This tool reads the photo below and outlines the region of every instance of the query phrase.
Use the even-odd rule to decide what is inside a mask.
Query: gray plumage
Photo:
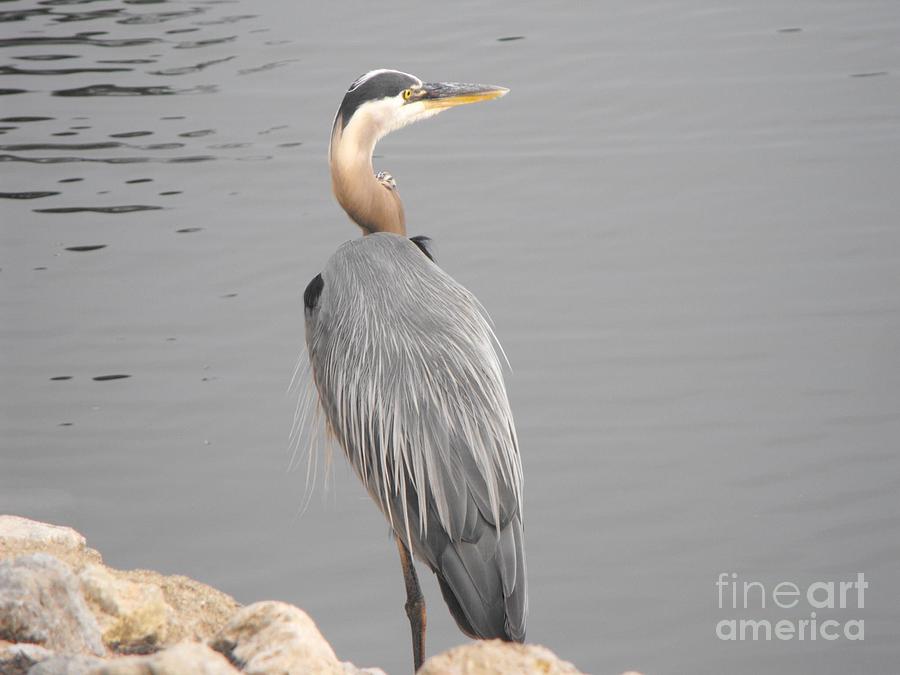
[[[397,536],[436,573],[444,596],[460,628],[471,637],[524,640],[527,605],[526,575],[522,523],[522,472],[514,425],[503,381],[495,337],[478,301],[402,235],[380,232],[347,242],[333,255],[306,293],[306,340],[313,377],[328,426],[373,499],[384,512]]]
[[[366,236],[343,245],[305,290],[306,338],[312,375],[327,425],[371,495],[391,523],[398,546],[407,598],[405,609],[410,622],[414,668],[418,671],[425,657],[426,610],[412,556],[422,560],[435,572],[445,599],[460,628],[472,637],[523,641],[528,606],[522,523],[522,469],[494,335],[477,300],[435,264],[422,238],[406,239],[405,211],[393,176],[373,170],[373,147],[386,134],[456,106],[499,98],[509,91],[501,86],[439,82],[426,83],[408,73],[380,68],[364,74],[350,86],[334,118],[329,151],[332,190],[338,202]]]

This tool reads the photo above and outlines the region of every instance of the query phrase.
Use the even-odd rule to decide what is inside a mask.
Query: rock
[[[119,578],[102,565],[88,564],[79,574],[84,595],[94,610],[101,628],[103,641],[111,649],[122,654],[145,654],[156,650],[158,646],[166,643],[170,627],[176,624],[175,612],[166,602],[162,590],[158,585],[131,581],[126,578]]]
[[[203,644],[194,642],[183,642],[149,656],[139,656],[123,657],[112,660],[91,671],[89,675],[239,675],[239,671],[234,668],[225,657]]]
[[[0,675],[255,675],[286,675],[292,673],[319,673],[338,675],[386,675],[378,668],[362,668],[340,661],[311,618],[299,608],[279,601],[261,602],[242,608],[228,595],[192,579],[144,570],[122,571],[104,566],[100,554],[87,546],[84,537],[73,530],[13,516],[0,516]],[[419,675],[541,674],[580,675],[578,670],[543,647],[492,641],[471,643],[432,657],[423,666]]]
[[[32,553],[47,553],[74,567],[86,561],[100,562],[100,554],[87,547],[83,536],[71,528],[52,525],[12,515],[0,515],[0,559],[9,559]]]
[[[159,588],[167,605],[171,611],[167,612],[167,622],[164,633],[158,635],[158,645],[169,646],[185,640],[203,642],[216,634],[240,606],[231,596],[207,585],[184,576],[176,575],[166,576],[153,571],[143,570],[121,571],[105,568],[116,578],[146,587],[151,586]],[[152,598],[152,591],[147,591],[147,598]]]
[[[210,642],[211,647],[223,654],[247,675],[280,675],[286,673],[318,673],[338,675],[384,675],[380,669],[359,669],[349,663],[339,661],[330,645],[324,638],[314,622],[303,610],[285,603],[273,601],[257,602],[239,610]]]
[[[96,668],[101,667],[106,664],[104,660],[94,657],[79,655],[64,655],[50,658],[41,662],[28,671],[28,675],[92,675]]]
[[[0,516],[0,560],[33,553],[49,553],[68,565],[79,578],[85,598],[99,623],[104,642],[110,650],[122,654],[149,653],[184,640],[205,641],[219,630],[239,606],[233,598],[204,584],[182,576],[166,576],[147,570],[122,571],[103,566],[100,554],[86,546],[84,537],[70,528],[54,526],[14,516]]]
[[[106,654],[97,622],[81,595],[79,584],[67,566],[46,553],[36,553],[0,563],[0,640],[34,643],[55,651],[101,655]]]
[[[382,669],[374,667],[359,668],[349,662],[342,662],[341,664],[345,675],[388,675]]]
[[[72,549],[84,549],[86,545],[86,539],[72,528],[48,524],[12,515],[0,515],[0,540],[18,540],[28,542],[32,544],[42,544],[48,546],[59,546]]]
[[[145,654],[185,641],[205,641],[217,632],[240,606],[228,595],[209,586],[183,576],[165,576],[149,570],[122,571],[98,565],[86,564],[79,573],[85,596],[99,620],[106,645],[118,654]]]
[[[561,660],[552,652],[544,647],[536,645],[511,643],[497,640],[475,642],[446,651],[427,660],[419,671],[417,675],[526,675],[530,674],[551,675],[581,675],[579,671],[570,663]]]
[[[87,547],[83,536],[71,528],[47,524],[12,515],[0,515],[0,560],[38,552],[47,553],[74,567],[88,560],[99,563],[101,559],[99,553]]]
[[[53,652],[38,645],[26,643],[16,644],[1,642],[0,647],[0,672],[4,675],[25,675],[32,666],[53,656]]]
[[[211,647],[221,653],[248,675],[268,675],[276,673],[307,672],[325,673],[337,675],[344,673],[343,668],[330,645],[324,638],[311,618],[299,608],[281,602],[268,601],[256,603],[239,610],[210,642]]]

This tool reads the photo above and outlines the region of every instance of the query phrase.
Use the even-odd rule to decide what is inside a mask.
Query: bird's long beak
[[[424,95],[420,98],[426,109],[443,109],[455,106],[495,99],[503,96],[509,91],[507,88],[491,85],[455,83],[424,83],[423,88]]]

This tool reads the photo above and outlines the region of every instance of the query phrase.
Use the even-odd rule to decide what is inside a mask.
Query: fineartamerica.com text
[[[736,572],[721,572],[715,582],[719,609],[734,612],[733,616],[719,620],[716,626],[716,637],[724,641],[797,640],[865,640],[865,621],[853,610],[862,610],[865,606],[865,592],[869,585],[863,573],[857,573],[855,580],[818,580],[805,585],[799,585],[788,580],[767,585],[759,581],[743,580]],[[739,615],[748,611],[758,615],[761,611],[779,615],[771,618],[751,618]]]

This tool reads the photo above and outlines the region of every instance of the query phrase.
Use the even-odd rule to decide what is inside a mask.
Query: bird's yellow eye
[[[406,101],[408,101],[412,95],[412,90],[410,89],[405,89],[402,93],[402,98]]]

